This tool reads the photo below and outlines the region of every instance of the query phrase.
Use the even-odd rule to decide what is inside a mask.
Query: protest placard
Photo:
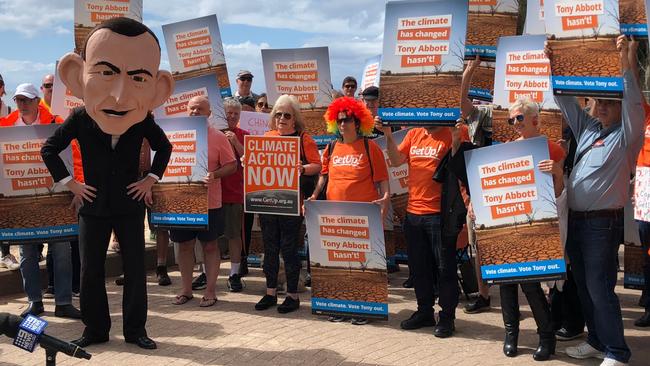
[[[189,20],[162,25],[162,28],[172,73],[176,81],[182,80],[199,76],[212,75],[213,83],[216,79],[221,97],[227,97],[232,95],[219,27],[216,15],[210,15]]]
[[[473,59],[478,55],[485,61],[494,61],[496,57],[497,47],[497,42],[499,37],[516,35],[517,31],[519,12],[519,0],[469,0],[469,13],[467,27],[467,38],[465,52],[465,58],[468,60]]]
[[[383,136],[379,136],[373,140],[382,150],[388,167],[389,177],[390,192],[392,196],[406,194],[408,193],[408,162],[396,167],[391,166],[387,151],[386,138]],[[393,133],[393,139],[399,147],[409,129],[403,129]]]
[[[566,271],[563,248],[560,239],[556,202],[551,173],[541,173],[537,166],[540,161],[549,159],[549,149],[546,137],[538,137],[481,148],[465,152],[466,163],[472,204],[476,216],[475,225],[480,267],[483,281],[491,284],[562,279]]]
[[[174,117],[183,117],[188,115],[187,106],[188,102],[194,97],[201,96],[208,98],[210,105],[211,112],[210,119],[218,129],[225,129],[227,125],[222,99],[218,88],[214,82],[215,78],[214,74],[210,74],[181,80],[175,82],[174,92],[163,105],[154,110],[154,118],[158,119]]]
[[[643,221],[650,222],[650,167],[637,166],[635,176],[634,200],[635,204],[634,209],[634,219]],[[650,135],[650,126],[647,126],[645,132],[646,136]]]
[[[58,67],[55,67],[54,83],[53,84],[51,105],[50,106],[52,114],[60,116],[65,119],[67,118],[72,109],[85,105],[83,101],[72,94],[63,83],[58,74]]]
[[[620,33],[618,0],[578,0],[574,1],[558,0],[546,0],[544,4],[546,30],[549,37],[548,46],[552,51],[553,55],[551,62],[553,91],[555,95],[570,95],[620,99],[623,95],[623,81],[620,68],[620,62],[615,40]]]
[[[527,0],[526,16],[524,30],[524,34],[531,35],[545,35],[546,31],[544,19],[544,0]]]
[[[631,245],[624,245],[624,288],[643,290],[645,288],[644,263],[644,257],[645,255],[644,250],[641,246]]]
[[[460,115],[461,85],[467,26],[468,3],[463,1],[445,0],[429,0],[425,1],[389,1],[386,6],[383,51],[380,79],[380,87],[379,114],[383,121],[393,125],[453,125]]]
[[[326,108],[332,100],[332,87],[330,73],[329,51],[327,47],[313,47],[311,48],[287,49],[265,49],[261,51],[269,104],[275,104],[278,97],[284,94],[297,96],[302,109]]]
[[[84,47],[84,43],[89,32],[97,25],[107,20],[118,17],[127,17],[142,22],[143,8],[143,0],[74,0],[74,24],[75,52],[80,53]]]
[[[177,117],[157,120],[173,146],[172,154],[163,177],[153,188],[153,198],[154,202],[150,215],[152,226],[158,228],[166,228],[204,230],[208,228],[208,191],[204,179],[208,171],[208,130],[206,117]],[[152,160],[155,155],[152,151]]]
[[[240,118],[239,127],[247,132],[251,135],[257,136],[261,136],[265,134],[269,129],[269,121],[270,117],[268,113],[251,112],[247,111],[241,111]]]
[[[379,206],[371,203],[331,201],[305,201],[305,212],[307,232],[309,239],[309,256],[312,280],[312,313],[320,315],[358,316],[388,320],[388,296],[385,247]]]
[[[468,95],[471,101],[493,102],[493,96],[495,72],[495,62],[481,62],[477,69],[475,71],[472,78]]]
[[[638,37],[647,38],[648,34],[648,29],[646,13],[646,0],[618,0],[619,4],[620,24],[620,32],[625,35]]]
[[[359,93],[371,86],[379,86],[379,75],[381,64],[381,55],[377,55],[366,60],[363,72],[360,86],[358,90]]]
[[[40,150],[46,139],[54,133],[59,125],[35,125],[31,126],[11,127],[2,128],[0,135],[0,168],[2,172],[0,179],[0,243],[9,243],[45,242],[65,241],[78,237],[77,214],[69,207],[72,201],[72,195],[64,185],[55,184],[41,157]],[[70,149],[66,149],[60,155],[71,174],[72,172],[72,159]]]
[[[546,39],[544,35],[520,36],[503,37],[499,40],[495,76],[495,86],[493,120],[493,141],[502,142],[510,141],[519,137],[514,127],[507,123],[509,116],[508,107],[518,99],[528,99],[537,103],[540,108],[540,131],[552,141],[556,141],[562,138],[562,115],[555,103],[552,91],[550,78],[551,72],[549,59],[545,56],[544,47]]]
[[[301,164],[300,155],[300,138],[296,136],[256,136],[246,135],[244,143],[245,150],[244,169],[244,211],[250,213],[275,214],[299,216],[301,212],[299,172],[297,167]]]

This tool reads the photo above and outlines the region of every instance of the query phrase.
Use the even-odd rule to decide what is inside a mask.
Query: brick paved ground
[[[391,275],[389,297],[390,321],[373,323],[363,326],[355,326],[348,323],[329,323],[322,317],[311,316],[307,293],[301,294],[303,302],[300,311],[283,317],[273,309],[263,312],[253,311],[253,306],[263,292],[264,285],[261,269],[252,269],[252,275],[246,278],[247,287],[242,294],[226,293],[225,279],[226,269],[222,269],[218,293],[219,301],[215,307],[204,309],[197,307],[201,292],[195,292],[195,299],[183,306],[171,306],[171,301],[179,286],[180,276],[178,272],[171,272],[173,285],[165,288],[157,286],[152,275],[149,278],[149,304],[148,333],[158,342],[159,350],[145,351],[123,342],[120,310],[121,290],[110,281],[108,285],[109,296],[114,324],[109,344],[88,347],[93,356],[90,362],[59,356],[60,365],[138,365],[142,366],[218,364],[239,365],[411,365],[533,365],[532,353],[537,343],[534,321],[527,305],[522,305],[522,329],[520,337],[520,355],[512,360],[501,354],[503,330],[496,287],[492,289],[493,310],[488,313],[473,315],[464,314],[460,309],[465,303],[464,298],[459,306],[456,323],[457,331],[454,338],[438,339],[432,336],[432,328],[409,332],[399,329],[399,322],[409,316],[414,307],[413,290],[400,288],[407,271],[403,265],[401,273]],[[628,343],[634,354],[631,365],[647,365],[650,358],[650,331],[632,327],[632,322],[642,314],[642,309],[635,306],[639,292],[619,288]],[[12,346],[8,338],[0,336],[0,365],[43,365],[44,352],[40,349],[32,355]],[[53,305],[52,300],[46,300],[46,319],[51,322],[47,333],[68,340],[74,339],[82,333],[82,323],[52,317]],[[24,308],[26,299],[22,295],[0,298],[0,312],[20,313]],[[575,361],[560,353],[544,365],[599,365],[597,360]],[[558,350],[563,350],[567,343],[559,343]]]

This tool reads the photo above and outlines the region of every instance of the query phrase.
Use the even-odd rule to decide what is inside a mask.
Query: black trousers
[[[80,303],[83,321],[85,327],[84,336],[96,339],[104,339],[108,338],[111,325],[105,282],[105,260],[112,230],[114,230],[120,244],[120,253],[122,257],[124,278],[123,299],[122,307],[123,313],[123,333],[126,340],[133,339],[146,335],[147,302],[146,273],[144,263],[144,210],[136,214],[106,217],[98,217],[86,215],[79,215],[79,235],[81,259],[81,288]]]
[[[297,216],[273,215],[260,214],[260,223],[264,245],[264,259],[263,270],[266,277],[266,284],[267,288],[272,289],[277,288],[277,283],[279,268],[279,256],[281,252],[284,261],[288,293],[297,293],[301,264],[298,253],[300,241],[300,232],[303,216]]]
[[[510,284],[500,285],[500,293],[502,313],[504,324],[507,331],[519,332],[519,318],[518,287],[521,286],[531,308],[537,327],[537,332],[541,338],[554,338],[555,334],[551,320],[550,307],[539,282],[532,283]]]
[[[551,304],[551,315],[553,323],[553,329],[558,330],[564,328],[572,333],[584,331],[585,321],[582,313],[582,309],[578,294],[577,287],[570,266],[567,270],[567,278],[564,283],[562,291],[558,291],[557,288],[552,288],[550,292]]]

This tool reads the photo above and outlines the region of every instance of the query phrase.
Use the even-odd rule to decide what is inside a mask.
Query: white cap
[[[16,91],[14,95],[14,98],[19,95],[24,96],[30,99],[38,98],[39,96],[38,90],[36,88],[33,84],[29,83],[25,83],[17,86]]]

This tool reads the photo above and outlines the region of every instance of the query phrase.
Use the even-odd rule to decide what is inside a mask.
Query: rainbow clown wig
[[[328,132],[335,134],[340,137],[337,120],[342,118],[353,117],[358,127],[358,135],[367,136],[371,135],[374,127],[374,119],[371,113],[362,102],[350,97],[341,97],[334,100],[330,105],[324,115],[324,118],[327,124],[327,128]]]

